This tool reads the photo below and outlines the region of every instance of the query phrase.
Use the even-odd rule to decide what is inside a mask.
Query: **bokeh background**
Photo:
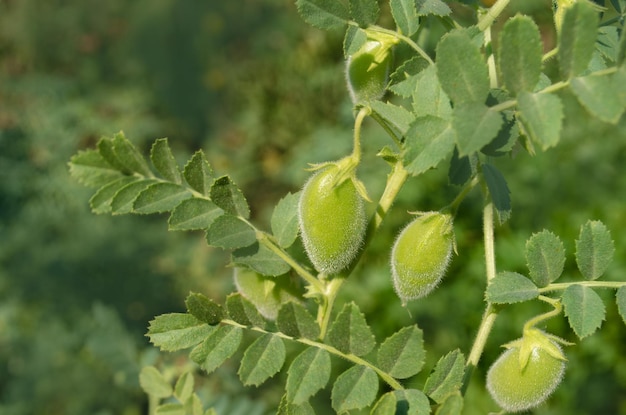
[[[88,209],[91,192],[69,178],[67,162],[73,154],[120,130],[145,152],[154,139],[167,136],[181,162],[201,147],[218,173],[231,175],[249,198],[255,222],[266,229],[273,205],[288,191],[297,191],[305,180],[307,163],[336,159],[350,152],[353,115],[343,78],[342,33],[328,33],[309,27],[299,18],[292,0],[0,0],[0,413],[4,415],[133,415],[146,413],[147,399],[138,386],[138,372],[143,365],[154,364],[173,375],[189,367],[183,355],[157,353],[144,336],[149,320],[161,313],[183,311],[186,293],[196,290],[218,300],[234,289],[226,252],[206,246],[202,233],[168,233],[165,217],[95,216]],[[496,233],[498,269],[525,272],[524,243],[531,234],[547,227],[563,239],[568,253],[564,280],[578,278],[573,253],[579,227],[589,219],[602,220],[612,231],[617,254],[605,278],[626,280],[626,116],[617,127],[595,121],[565,92],[566,125],[561,145],[532,157],[524,152],[494,162],[504,172],[512,192],[513,215]],[[387,257],[392,238],[408,218],[407,210],[437,210],[450,202],[458,190],[447,185],[446,166],[409,181],[354,278],[347,283],[342,298],[354,300],[368,316],[378,340],[415,321],[424,331],[428,353],[425,371],[411,382],[420,387],[438,357],[457,347],[467,354],[483,310],[484,270],[481,237],[481,198],[473,193],[463,204],[456,225],[458,254],[442,287],[428,298],[402,309],[391,288]],[[612,290],[604,292],[608,318],[598,334],[578,342],[562,317],[549,322],[548,330],[578,344],[566,350],[570,361],[564,382],[550,402],[534,412],[541,415],[626,414],[626,326],[615,310]],[[236,376],[238,354],[213,376],[197,376],[197,386],[206,405],[214,405],[220,415],[271,413],[281,396],[281,378],[260,388],[242,388]],[[500,345],[520,336],[524,320],[546,309],[539,304],[506,307],[499,318],[467,396],[465,414],[484,414],[497,409],[482,386],[486,366],[500,353]],[[359,172],[374,196],[379,194],[387,172],[385,163],[374,156],[387,140],[379,127],[368,121],[363,129],[366,167]],[[554,42],[549,0],[513,0],[508,13],[523,12],[537,16],[547,46]],[[316,402],[323,414],[329,391],[322,391]],[[451,6],[471,19],[471,9],[451,1]],[[383,7],[382,23],[389,22],[388,11]]]

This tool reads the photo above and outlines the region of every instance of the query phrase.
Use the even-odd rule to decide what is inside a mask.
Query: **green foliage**
[[[440,0],[390,1],[387,9],[374,0],[295,0],[297,12],[312,26],[331,31],[325,39],[343,40],[343,52],[350,67],[369,42],[383,42],[385,47],[368,50],[367,61],[359,62],[359,86],[374,82],[376,92],[353,100],[354,125],[351,155],[324,153],[345,137],[336,128],[322,135],[314,153],[297,141],[287,141],[282,149],[301,155],[292,168],[298,172],[307,160],[317,172],[300,193],[292,192],[305,181],[301,171],[285,180],[289,188],[266,195],[267,186],[255,186],[235,172],[230,175],[216,174],[203,152],[195,152],[184,164],[165,138],[154,141],[148,158],[121,133],[100,139],[92,150],[81,150],[70,161],[70,176],[96,190],[89,203],[94,213],[166,214],[170,230],[204,231],[207,244],[228,251],[238,293],[227,295],[224,307],[212,299],[222,295],[192,293],[186,298],[187,313],[168,313],[153,319],[147,334],[153,344],[165,351],[191,350],[188,357],[206,372],[232,369],[230,358],[241,352],[237,373],[240,384],[266,388],[278,413],[354,412],[369,409],[375,414],[412,413],[460,414],[471,398],[473,374],[483,354],[488,354],[488,340],[502,338],[508,329],[496,329],[495,318],[516,306],[549,305],[553,308],[522,322],[514,315],[510,327],[522,326],[525,339],[543,321],[563,315],[579,339],[595,333],[607,315],[599,289],[616,289],[617,312],[624,318],[624,281],[614,281],[609,266],[617,248],[602,221],[587,221],[576,241],[576,263],[583,278],[558,282],[562,275],[573,276],[560,238],[548,231],[533,234],[523,247],[496,262],[496,242],[518,223],[511,223],[514,204],[520,202],[550,208],[536,197],[518,197],[516,185],[533,168],[514,170],[525,151],[539,159],[547,156],[534,150],[572,145],[572,126],[600,125],[617,135],[625,106],[619,19],[606,21],[590,3],[582,1],[556,9],[563,17],[556,45],[545,43],[541,19],[506,14],[501,0],[486,14],[476,3],[466,7],[471,18],[465,21],[456,10]],[[378,259],[387,255],[393,232],[408,220],[402,211],[423,211],[428,204],[439,207],[438,215],[453,218],[462,235],[459,252],[468,259],[452,268],[452,274],[486,275],[486,286],[456,278],[442,286],[453,287],[452,303],[468,310],[485,306],[483,317],[461,331],[459,321],[450,330],[441,316],[452,311],[441,300],[413,305],[417,316],[437,316],[437,323],[394,321],[389,304],[379,317],[377,310],[389,297],[389,269]],[[203,413],[189,376],[183,374],[168,390],[169,380],[146,368],[142,382],[159,413]],[[438,361],[427,361],[422,329],[436,328],[462,344],[426,345],[437,350]],[[338,246],[311,249],[311,225],[324,241]],[[483,244],[476,243],[474,219],[482,206]],[[311,195],[309,185],[323,181],[326,188]],[[250,194],[261,195],[272,208],[261,207]],[[418,376],[427,363],[435,366],[426,379]],[[446,264],[456,243],[446,239]],[[552,163],[547,180],[562,176]],[[472,203],[475,189],[481,189],[482,204]],[[348,68],[348,90],[354,95],[355,83]],[[290,177],[290,167],[279,164],[275,169]],[[364,124],[368,117],[379,125],[375,131]],[[396,58],[387,82],[392,47]],[[474,341],[458,333],[478,331]],[[306,288],[303,292],[289,284],[295,279]],[[341,123],[350,124],[349,110],[343,112]],[[531,355],[527,347],[520,352],[520,360]],[[506,23],[500,27],[493,22],[500,15]],[[377,334],[385,332],[386,339],[378,345]],[[467,359],[457,347],[468,347]],[[430,180],[443,190],[434,193]],[[475,266],[484,255],[484,269]],[[527,274],[519,265],[526,259]],[[383,27],[395,23],[396,31]],[[457,187],[445,187],[445,179]],[[253,92],[244,88],[246,99]],[[384,141],[372,136],[387,135]]]

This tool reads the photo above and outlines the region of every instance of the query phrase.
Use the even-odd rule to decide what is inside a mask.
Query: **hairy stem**
[[[486,342],[495,322],[498,312],[492,303],[488,302],[484,313],[474,342],[467,360],[466,370],[462,387],[462,393],[466,392],[473,371],[477,366],[484,349]],[[485,206],[483,212],[483,233],[485,252],[485,260],[487,284],[496,277],[494,233],[494,209],[493,204],[490,200]]]
[[[540,288],[539,291],[540,293],[544,293],[556,291],[561,291],[566,289],[571,286],[575,285],[579,285],[588,287],[601,288],[614,289],[618,289],[626,285],[626,281],[581,281],[577,282],[572,282],[549,284],[548,286]]]
[[[484,31],[491,26],[494,22],[509,4],[510,0],[498,0],[492,7],[488,9],[487,13],[483,16],[482,16],[477,25],[479,30]]]
[[[382,33],[388,34],[397,38],[404,42],[417,52],[420,56],[426,60],[431,66],[435,63],[426,52],[409,37],[395,31],[383,28],[379,26],[371,26],[367,29],[369,29]]]

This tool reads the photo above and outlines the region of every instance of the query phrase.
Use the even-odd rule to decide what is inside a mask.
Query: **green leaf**
[[[131,172],[135,172],[147,177],[152,177],[153,175],[145,159],[132,143],[125,138],[124,134],[121,132],[114,135],[112,143],[113,143],[113,149],[117,158],[122,165]]]
[[[366,321],[364,316],[360,311],[355,303],[352,302],[345,305],[331,326],[326,339],[328,343],[344,353],[351,353],[357,356],[361,356],[370,352],[375,345],[375,339]]]
[[[183,201],[174,208],[171,215],[168,220],[168,228],[173,231],[180,230],[207,230],[219,216],[223,215],[223,210],[218,207],[210,201],[206,199],[194,198],[183,200]]]
[[[172,210],[184,200],[192,197],[192,194],[185,188],[179,185],[172,183],[155,183],[148,187],[139,194],[133,203],[133,212],[140,214],[148,214],[168,212]]]
[[[245,326],[248,326],[264,328],[266,327],[266,322],[253,304],[238,293],[233,293],[228,296],[226,302],[226,307],[228,314],[232,320]]]
[[[438,44],[436,50],[437,58],[436,62],[437,74],[442,87],[450,99],[457,105],[466,102],[477,102],[484,103],[488,95],[490,86],[487,65],[480,51],[479,47],[475,44],[464,30],[453,30],[444,36]]]
[[[365,27],[375,24],[378,19],[379,13],[380,11],[377,0],[350,0],[349,2],[350,14],[355,22],[357,22],[360,26]]]
[[[429,115],[446,119],[450,119],[452,115],[452,108],[448,97],[442,88],[437,75],[435,66],[430,65],[420,73],[416,80],[415,85],[412,91],[412,103],[414,116],[419,117]]]
[[[281,338],[270,333],[266,333],[253,342],[244,353],[238,373],[240,379],[245,386],[252,385],[258,386],[274,375],[280,370],[284,363],[286,355],[285,347]]]
[[[210,325],[215,325],[221,322],[224,317],[224,313],[222,307],[204,295],[203,294],[191,292],[187,297],[185,301],[186,306],[189,313],[199,320]]]
[[[300,405],[296,405],[289,402],[285,393],[282,398],[280,402],[278,410],[276,415],[315,415],[315,411],[309,402],[305,402]]]
[[[208,335],[213,331],[212,327],[194,317],[193,315],[181,313],[172,313],[158,316],[151,321],[147,335],[152,343],[164,351],[174,351],[189,348],[199,343]]]
[[[403,136],[409,128],[409,124],[414,120],[414,115],[403,107],[380,101],[372,101],[371,106],[372,110],[389,124],[394,126]]]
[[[501,224],[507,221],[511,213],[511,209],[510,192],[505,179],[501,172],[496,168],[490,164],[485,163],[481,166],[483,175],[489,191],[492,200],[497,212],[499,221]]]
[[[542,65],[542,43],[539,28],[529,16],[518,15],[508,20],[500,33],[497,56],[498,64],[505,86],[511,93],[516,94],[521,91],[532,91],[539,81]]]
[[[121,188],[133,182],[140,180],[140,179],[134,176],[121,176],[121,177],[105,185],[101,188],[90,198],[89,203],[93,213],[100,214],[111,212],[111,203],[114,197]]]
[[[463,407],[464,402],[463,397],[460,392],[456,392],[446,398],[437,410],[435,415],[461,415]]]
[[[389,5],[390,3],[391,12],[394,20],[401,33],[407,36],[413,35],[417,30],[419,26],[419,19],[417,13],[416,4],[415,0],[390,0]]]
[[[447,16],[452,13],[452,12],[448,5],[441,0],[416,0],[418,16],[427,15]]]
[[[188,184],[196,191],[205,196],[209,196],[211,187],[215,179],[213,171],[202,150],[198,150],[187,163],[184,168],[183,174]]]
[[[539,297],[539,292],[537,286],[529,279],[522,275],[514,272],[500,272],[489,284],[487,288],[486,297],[489,302],[503,304],[507,304],[527,301]]]
[[[274,209],[271,219],[271,226],[272,232],[278,243],[282,248],[287,248],[294,243],[298,235],[298,212],[299,192],[294,194],[288,193],[285,197],[280,200]]]
[[[287,302],[279,309],[276,321],[277,326],[279,331],[294,338],[307,338],[313,340],[317,339],[320,333],[320,329],[315,319],[301,304],[293,302]]]
[[[375,400],[378,389],[378,379],[374,370],[366,366],[356,365],[341,374],[334,383],[331,394],[332,407],[338,413],[343,413],[351,410],[360,409],[368,406]]]
[[[560,277],[563,271],[565,262],[565,249],[562,242],[558,236],[547,230],[533,234],[528,240],[525,247],[525,255],[531,278],[539,287],[544,287],[556,280]]]
[[[474,102],[464,102],[454,107],[452,125],[456,133],[456,142],[460,156],[465,156],[478,151],[492,141],[497,135],[503,123],[502,115],[498,112],[492,110],[482,103]]]
[[[598,76],[593,75],[579,78],[575,78],[570,81],[570,86],[581,105],[586,108],[589,113],[606,122],[617,124],[626,108],[622,102],[619,93],[621,85],[617,85],[612,76]]]
[[[178,184],[182,184],[182,176],[176,161],[169,146],[167,138],[162,138],[156,140],[152,146],[150,156],[152,163],[158,172],[161,174],[163,178],[171,182]]]
[[[418,175],[430,169],[435,167],[453,151],[455,146],[455,133],[449,121],[428,115],[417,119],[412,124],[406,135],[404,161],[407,171],[413,175]]]
[[[428,377],[424,386],[424,392],[437,403],[443,403],[448,396],[457,392],[461,388],[465,367],[465,359],[462,353],[457,349],[440,358],[430,376]]]
[[[377,356],[378,367],[395,378],[404,379],[419,373],[423,366],[425,357],[425,353],[423,345],[423,331],[414,325],[402,329],[386,339],[379,348]]]
[[[286,386],[286,395],[289,402],[298,405],[304,403],[321,389],[325,387],[330,378],[331,370],[331,362],[330,355],[326,350],[313,347],[309,347],[296,357],[288,370]]]
[[[416,415],[429,414],[431,409],[429,399],[421,390],[411,389],[406,389],[402,390],[397,390],[393,392],[396,398],[397,402],[396,414]]]
[[[620,315],[625,323],[626,323],[626,285],[624,285],[617,290],[616,294],[616,298],[617,308]]]
[[[89,187],[100,187],[124,177],[122,173],[109,164],[96,150],[81,151],[71,157],[69,165],[69,171],[71,176],[82,184]]]
[[[175,385],[174,390],[174,395],[179,402],[185,402],[190,399],[193,393],[194,387],[194,378],[192,372],[184,372],[178,379]]]
[[[451,160],[448,175],[448,179],[450,184],[459,186],[463,185],[473,176],[476,163],[472,163],[469,156],[459,157],[458,153],[458,149],[455,148]],[[472,160],[478,159],[475,155],[472,158]]]
[[[235,271],[234,276],[234,281],[238,291],[253,304],[257,309],[266,319],[276,320],[281,305],[290,301],[299,301],[299,296],[296,285],[289,274],[286,274],[275,277],[270,277],[262,275],[250,269],[238,267]]]
[[[232,181],[229,176],[223,176],[215,180],[210,190],[210,198],[218,207],[222,208],[225,212],[235,216],[239,216],[245,219],[249,219],[250,212],[249,207],[245,198],[241,191]]]
[[[195,347],[190,353],[190,358],[209,374],[220,366],[237,351],[241,343],[243,336],[243,330],[239,327],[228,325],[224,325],[218,327],[207,336],[202,343]]]
[[[208,230],[206,236],[207,243],[210,245],[227,249],[235,249],[250,246],[256,242],[256,232],[250,225],[237,217],[230,214],[223,214],[215,219]]]
[[[173,392],[171,385],[159,371],[153,366],[147,366],[142,368],[139,377],[140,386],[144,391],[147,394],[156,398],[166,398],[171,396]]]
[[[564,115],[562,102],[558,96],[551,94],[520,92],[518,96],[518,107],[521,122],[525,131],[532,140],[541,146],[543,150],[556,146],[560,137]]]
[[[157,406],[155,411],[155,415],[186,415],[186,411],[184,405],[179,403],[167,403]]]
[[[248,267],[263,275],[270,276],[278,276],[287,273],[292,267],[288,264],[275,253],[265,246],[255,242],[254,244],[238,249],[232,252],[232,263],[236,265]]]
[[[141,192],[143,191],[151,185],[157,183],[155,180],[149,179],[144,179],[140,180],[134,181],[120,188],[111,201],[111,212],[115,215],[131,213],[133,210],[133,206],[134,202]]]
[[[595,44],[599,19],[598,14],[590,3],[585,1],[578,1],[566,9],[558,38],[558,57],[560,68],[560,72],[565,79],[569,79],[579,75],[586,70],[595,48]]]
[[[333,0],[296,0],[297,9],[303,20],[315,27],[326,30],[341,28],[345,26],[350,19],[350,14],[348,9],[341,1]]]
[[[102,137],[97,144],[97,149],[100,154],[104,159],[110,165],[115,169],[121,172],[126,175],[133,174],[133,171],[124,165],[124,163],[120,160],[115,151],[114,142],[113,138],[106,137]]]
[[[418,55],[406,60],[391,74],[389,90],[402,97],[408,98],[412,96],[416,88],[417,83],[423,75],[422,72],[427,68],[431,66],[428,61],[421,56]]]
[[[617,62],[620,45],[618,28],[614,26],[604,26],[598,28],[598,38],[595,45],[597,50],[608,60],[611,62]]]
[[[396,415],[396,410],[397,402],[396,397],[393,391],[384,394],[377,402],[370,413],[370,415]]]
[[[601,298],[593,289],[580,285],[571,285],[563,292],[561,300],[564,308],[564,312],[567,317],[571,327],[579,338],[581,339],[594,333],[601,325],[605,317],[605,308]]]
[[[346,59],[360,50],[363,45],[367,42],[368,38],[367,33],[362,29],[356,26],[350,25],[346,31],[343,44],[344,56]]]
[[[579,269],[586,280],[594,280],[603,275],[613,258],[615,250],[613,241],[610,232],[602,222],[598,221],[589,221],[582,226],[576,244],[576,261]]]

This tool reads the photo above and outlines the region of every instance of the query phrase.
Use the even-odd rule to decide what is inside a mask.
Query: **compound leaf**
[[[562,242],[558,236],[547,230],[533,234],[528,240],[525,247],[525,255],[531,278],[537,286],[544,287],[556,280],[560,277],[563,271],[565,262],[565,249]]]
[[[294,359],[288,370],[286,386],[286,393],[288,401],[297,405],[304,403],[321,389],[325,387],[330,378],[331,370],[331,362],[330,355],[326,350],[313,347],[309,347]]]
[[[559,140],[564,116],[563,105],[560,98],[554,94],[521,92],[518,95],[518,107],[521,122],[528,136],[545,150],[556,145]]]
[[[562,293],[562,301],[565,314],[568,318],[570,325],[578,337],[581,339],[594,333],[601,325],[605,317],[605,308],[601,298],[593,289],[580,285],[571,285]]]
[[[223,215],[224,211],[207,199],[195,198],[190,198],[183,201],[174,208],[171,215],[168,220],[168,226],[169,230],[207,230],[219,216]]]
[[[334,383],[331,394],[332,407],[338,413],[343,413],[352,410],[364,408],[372,403],[376,397],[378,389],[378,379],[375,371],[367,366],[356,365],[341,374]]]
[[[348,9],[343,2],[335,0],[296,0],[297,9],[300,15],[306,22],[315,27],[326,30],[344,27],[350,19],[350,14]]]
[[[610,232],[602,222],[598,221],[589,221],[582,226],[576,244],[576,261],[579,269],[586,280],[594,280],[603,275],[613,258],[615,250],[613,241]]]
[[[111,211],[113,215],[125,214],[133,212],[134,201],[136,200],[140,193],[153,184],[158,183],[152,179],[140,179],[132,182],[120,188],[111,201]]]
[[[111,211],[111,202],[119,190],[123,187],[133,182],[140,180],[138,177],[132,176],[121,176],[121,177],[103,186],[90,198],[89,202],[92,212],[97,214],[110,213]]]
[[[564,78],[569,79],[579,75],[586,70],[595,48],[595,42],[597,34],[597,28],[599,21],[598,13],[594,9],[590,2],[584,1],[579,1],[567,7],[564,14],[560,32],[558,38],[558,57],[561,73]]]
[[[293,302],[287,302],[279,309],[276,321],[279,331],[289,336],[296,338],[300,338],[317,339],[320,333],[320,329],[314,318],[301,304]]]
[[[507,304],[527,301],[539,297],[539,292],[537,286],[529,279],[523,275],[513,272],[501,272],[491,281],[487,289],[486,296],[487,300],[494,303]]]
[[[120,171],[107,162],[97,150],[80,151],[70,159],[69,167],[70,175],[84,185],[90,187],[101,187],[124,176]]]
[[[402,379],[410,377],[418,373],[423,367],[425,356],[425,352],[423,346],[423,331],[414,325],[402,329],[386,339],[381,345],[378,351],[377,358],[379,368],[395,378]]]
[[[457,349],[440,358],[433,371],[427,379],[424,388],[424,392],[437,403],[442,403],[450,395],[459,390],[462,384],[465,366],[465,359],[462,353]]]
[[[172,313],[158,316],[150,322],[147,335],[152,343],[164,351],[175,351],[191,347],[201,342],[214,328],[199,320],[192,315],[184,313]]]
[[[185,188],[175,183],[160,182],[151,185],[142,191],[133,202],[133,212],[140,214],[149,214],[167,212],[172,210],[184,200],[192,197],[191,192]]]
[[[456,104],[460,104],[464,102],[475,102],[484,103],[488,95],[490,86],[488,72],[488,68],[479,48],[464,30],[453,30],[444,36],[438,44],[436,50],[436,62],[437,74],[442,87],[450,99]]]
[[[217,328],[200,344],[193,349],[190,353],[190,358],[209,374],[220,366],[237,351],[241,343],[243,336],[243,330],[239,327],[228,325],[224,325]]]
[[[278,243],[281,247],[286,248],[292,245],[298,236],[298,213],[297,213],[299,198],[299,193],[293,194],[289,193],[280,200],[274,209],[271,219],[271,226],[272,232]]]
[[[498,64],[505,86],[511,93],[516,94],[521,91],[532,91],[539,81],[542,64],[542,43],[539,29],[533,20],[529,16],[518,15],[508,20],[501,31],[498,46]]]
[[[266,333],[253,342],[244,353],[238,373],[240,379],[245,386],[252,385],[258,386],[274,375],[280,370],[284,363],[286,355],[285,346],[281,338],[270,333]]]
[[[171,182],[178,184],[182,183],[182,177],[177,163],[169,146],[167,138],[156,139],[151,149],[150,156],[153,165],[163,178]]]
[[[352,302],[345,305],[331,326],[327,336],[327,342],[339,350],[344,353],[351,353],[357,356],[361,356],[370,352],[375,345],[375,339],[366,321],[364,316],[360,311],[355,303]]]

